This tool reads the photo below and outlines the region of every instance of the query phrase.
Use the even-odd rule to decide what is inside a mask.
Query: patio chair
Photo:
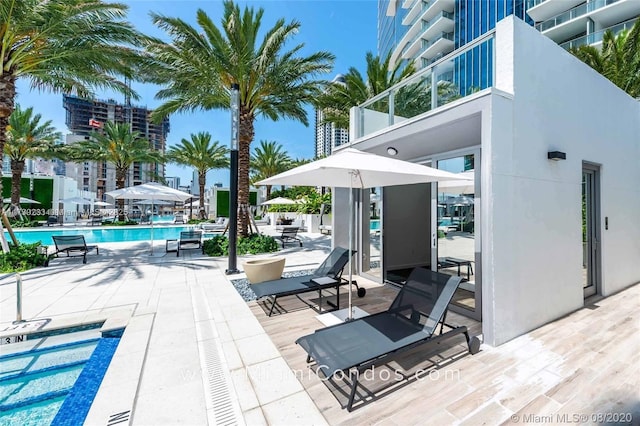
[[[454,327],[445,323],[447,308],[462,278],[448,275],[421,268],[415,268],[387,311],[382,312],[319,330],[312,334],[300,338],[295,341],[308,353],[307,362],[315,361],[318,371],[328,378],[340,376],[351,381],[351,389],[346,407],[348,411],[352,411],[359,375],[364,371],[389,362],[400,353],[421,345],[436,345],[447,339],[461,334],[465,336],[469,352],[473,354],[478,353],[480,343],[476,337],[471,338],[465,326]],[[439,324],[441,329],[439,335],[434,335]],[[451,329],[443,334],[444,324]]]
[[[299,227],[289,226],[282,228],[280,236],[276,236],[276,238],[280,239],[282,244],[282,248],[285,249],[285,243],[299,243],[299,246],[302,247],[302,240],[296,236],[298,235]]]
[[[265,298],[264,305],[268,312],[268,316],[271,316],[277,304],[277,298],[317,291],[319,296],[318,311],[322,310],[322,291],[331,288],[336,288],[337,302],[334,308],[339,308],[339,287],[343,285],[348,284],[348,280],[342,279],[342,273],[349,260],[348,255],[348,250],[337,246],[316,270],[310,275],[280,279],[278,280],[264,282],[251,286],[258,299]],[[354,281],[354,283],[358,289],[358,296],[363,298],[366,293],[366,289],[362,288]],[[271,299],[271,306],[266,305],[269,299]],[[355,254],[354,250],[351,255]]]
[[[59,220],[57,215],[52,215],[48,216],[46,224],[48,226],[57,225],[59,224]]]
[[[176,256],[179,258],[180,250],[191,249],[203,249],[202,240],[203,231],[182,231],[178,240],[177,245]]]
[[[86,255],[88,253],[95,249],[97,254],[99,254],[99,248],[95,245],[87,246],[85,239],[83,235],[63,235],[61,236],[51,236],[55,246],[55,252],[51,255],[49,257],[45,263],[45,266],[48,266],[49,258],[53,256],[58,257],[62,254],[66,254],[67,257],[78,256],[83,256],[83,264],[87,264]]]

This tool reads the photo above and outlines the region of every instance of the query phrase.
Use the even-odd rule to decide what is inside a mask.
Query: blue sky
[[[267,0],[263,1],[238,1],[239,6],[262,7],[265,11],[262,22],[262,29],[271,28],[277,19],[296,20],[301,23],[300,31],[294,39],[296,43],[305,43],[304,55],[324,49],[336,55],[333,72],[323,77],[331,80],[336,73],[344,73],[353,66],[364,72],[366,51],[376,52],[377,0]],[[142,32],[166,39],[164,33],[152,25],[149,15],[150,11],[173,17],[180,17],[195,26],[196,11],[201,7],[216,22],[220,22],[222,14],[222,2],[218,0],[183,1],[175,0],[158,1],[144,0],[123,0],[130,6],[129,19]],[[282,121],[258,120],[255,124],[255,137],[252,147],[258,145],[260,140],[274,140],[282,144],[293,158],[312,158],[314,151],[314,120],[313,109],[308,107],[309,128],[294,121]],[[212,138],[228,146],[230,135],[230,117],[228,111],[207,111],[170,116],[171,131],[168,137],[168,146],[176,144],[183,138],[188,138],[191,133],[206,131],[212,134]],[[69,132],[65,124],[65,112],[62,106],[62,95],[43,92],[30,91],[28,81],[20,80],[18,84],[18,102],[24,107],[33,106],[36,111],[52,121],[56,128],[65,133]],[[153,109],[160,104],[154,97],[158,86],[134,84],[134,88],[141,98],[133,103]],[[182,185],[189,184],[191,177],[191,169],[168,164],[166,176],[180,176]],[[209,172],[207,186],[221,181],[226,186],[229,180],[229,170]],[[110,98],[121,99],[119,95],[97,92],[96,97],[102,99]]]

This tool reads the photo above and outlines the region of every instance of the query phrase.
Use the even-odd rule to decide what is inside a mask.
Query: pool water
[[[14,233],[19,241],[26,244],[35,243],[39,241],[44,245],[53,245],[51,235],[83,235],[87,244],[136,241],[146,241],[151,240],[151,227],[147,226],[137,225],[138,226],[114,227],[76,228],[62,228],[53,230],[49,229],[38,230],[38,229],[25,231],[15,230]],[[195,230],[195,226],[155,226],[153,229],[153,240],[178,239],[181,231]],[[5,233],[7,239],[9,240],[9,235]]]
[[[370,230],[379,230],[380,228],[380,221],[379,219],[377,220],[370,220]]]
[[[120,331],[112,335],[82,340],[0,356],[0,424],[27,426],[33,425],[82,424],[117,346],[121,335]]]

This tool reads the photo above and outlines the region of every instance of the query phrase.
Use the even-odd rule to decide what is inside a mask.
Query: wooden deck
[[[287,313],[267,317],[264,308],[256,302],[251,302],[251,309],[330,425],[378,424],[383,425],[434,424],[491,424],[532,422],[533,416],[548,416],[546,423],[557,424],[574,416],[604,413],[632,413],[632,425],[640,423],[640,284],[618,294],[602,300],[496,348],[484,347],[478,355],[469,355],[463,336],[455,337],[441,345],[436,352],[415,348],[389,364],[361,377],[361,384],[352,413],[345,409],[347,384],[342,381],[322,380],[306,362],[306,353],[294,342],[298,338],[325,326],[316,319],[317,313],[294,296],[278,301]],[[356,277],[367,289],[367,295],[361,299],[354,296],[354,304],[371,313],[385,310],[398,291],[393,287],[378,285]],[[481,324],[450,312],[447,322],[457,325],[467,325],[473,335],[481,334]],[[586,424],[599,423],[591,417],[578,417]],[[309,293],[303,298],[312,302],[317,300],[317,294]],[[340,305],[346,306],[346,295],[343,287]]]

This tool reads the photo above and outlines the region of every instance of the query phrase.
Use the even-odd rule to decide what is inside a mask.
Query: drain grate
[[[220,358],[219,350],[216,345],[202,345],[203,358],[207,381],[206,386],[210,397],[216,425],[226,426],[237,425],[236,410],[232,401],[223,364]]]
[[[196,324],[196,330],[205,390],[207,397],[207,410],[209,414],[209,425],[227,426],[244,425],[239,405],[233,388],[220,342],[217,337],[207,338],[211,336],[218,336],[204,289],[195,285],[192,292],[192,299]]]

